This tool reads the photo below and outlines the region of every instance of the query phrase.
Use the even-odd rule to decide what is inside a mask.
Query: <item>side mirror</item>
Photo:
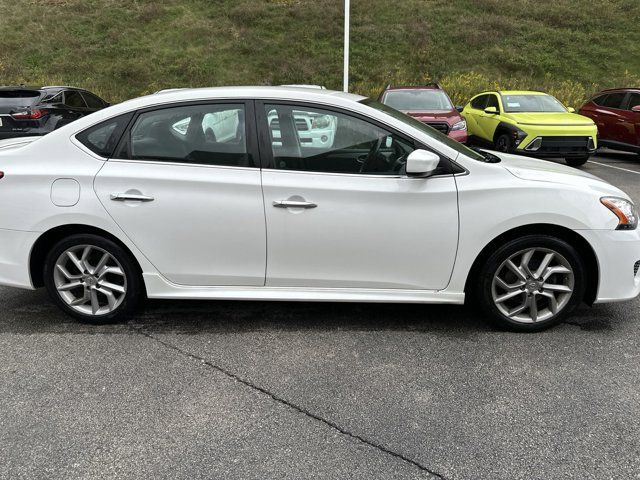
[[[407,158],[406,165],[406,172],[408,176],[423,177],[429,177],[436,169],[440,162],[440,158],[436,153],[421,149],[417,149],[410,153]]]
[[[637,105],[633,107],[632,106],[631,111],[635,112],[640,113],[640,105]]]
[[[499,113],[496,107],[492,106],[488,107],[487,106],[484,110],[484,113],[492,115],[495,115]]]
[[[571,107],[567,107],[567,111],[570,113],[575,113],[575,108]]]
[[[456,106],[455,109],[460,113],[464,110],[464,106]]]

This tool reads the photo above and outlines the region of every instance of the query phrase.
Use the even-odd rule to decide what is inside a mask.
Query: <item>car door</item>
[[[640,105],[640,93],[630,92],[626,101],[625,100],[624,109],[620,113],[620,142],[628,145],[637,146],[640,144],[640,112],[634,111],[631,109]]]
[[[131,240],[169,281],[180,285],[214,286],[263,286],[265,277],[266,245],[264,208],[260,179],[252,102],[240,101],[169,105],[143,110],[132,120],[114,156],[107,161],[95,179],[95,190],[104,207]],[[213,117],[223,120],[216,123],[209,120]],[[227,133],[233,127],[233,136]]]
[[[502,111],[499,100],[497,95],[492,93],[488,95],[487,102],[484,108],[479,115],[478,123],[481,135],[485,140],[493,142],[496,129],[501,120],[500,116]],[[489,107],[495,107],[498,113],[494,114],[485,113],[484,109]]]
[[[463,114],[467,123],[468,133],[473,136],[487,140],[483,134],[479,123],[488,99],[487,93],[473,98],[465,108]]]
[[[612,92],[607,95],[597,107],[596,111],[598,118],[598,133],[603,139],[616,142],[621,142],[624,135],[624,114],[623,105],[627,96],[626,92]]]
[[[350,113],[309,104],[265,103],[258,102],[256,106],[260,130],[261,150],[269,166],[261,171],[267,223],[267,272],[266,285],[276,287],[306,287],[439,290],[448,284],[456,254],[458,230],[457,196],[454,178],[446,169],[447,159],[442,159],[443,171],[432,178],[411,178],[403,170],[407,155],[417,147],[412,139],[368,119]],[[330,142],[326,144],[305,141],[314,134],[299,122],[300,118],[318,119],[318,128],[329,131]]]

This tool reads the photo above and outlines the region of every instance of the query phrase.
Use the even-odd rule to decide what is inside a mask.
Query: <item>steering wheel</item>
[[[367,155],[360,168],[360,173],[366,173],[367,169],[366,168],[375,158],[386,136],[380,136],[377,140],[372,146],[369,151]]]

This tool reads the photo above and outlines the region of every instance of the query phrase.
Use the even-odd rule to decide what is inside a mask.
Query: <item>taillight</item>
[[[45,109],[32,109],[34,110],[29,110],[17,112],[12,113],[11,115],[14,119],[19,120],[36,120],[41,118],[47,115],[49,111]]]
[[[1,180],[4,176],[4,172],[0,171],[0,178]]]

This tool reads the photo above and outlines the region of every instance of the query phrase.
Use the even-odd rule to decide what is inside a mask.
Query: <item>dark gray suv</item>
[[[0,140],[9,138],[29,136],[40,136],[48,133],[79,118],[109,106],[109,104],[95,94],[79,88],[58,86],[59,87],[41,87],[8,86],[0,88]]]

